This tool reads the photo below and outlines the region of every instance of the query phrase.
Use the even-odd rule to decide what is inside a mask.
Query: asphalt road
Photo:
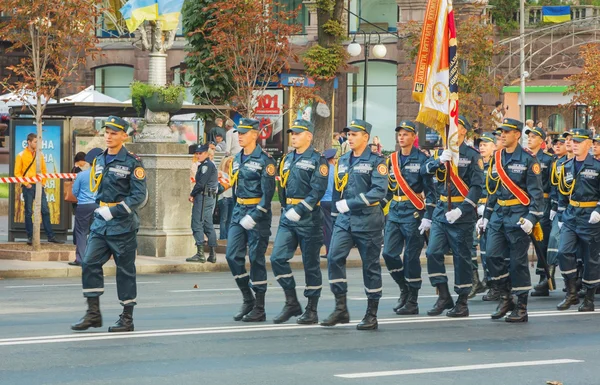
[[[360,269],[349,269],[349,302],[352,324],[330,328],[271,323],[249,324],[234,322],[231,317],[240,305],[240,296],[230,275],[225,273],[139,276],[138,302],[135,313],[136,333],[108,334],[105,329],[116,320],[120,310],[116,297],[114,278],[107,278],[107,290],[101,300],[105,326],[87,333],[72,333],[68,326],[83,315],[85,308],[78,279],[0,280],[0,384],[262,384],[404,384],[544,384],[548,381],[559,381],[567,385],[600,383],[600,367],[597,363],[600,343],[599,313],[556,312],[555,307],[564,293],[557,291],[548,298],[530,300],[530,322],[526,324],[509,324],[488,319],[496,304],[482,302],[480,297],[470,301],[471,318],[454,320],[444,316],[429,317],[425,314],[435,300],[433,289],[427,284],[421,292],[420,316],[398,317],[391,310],[397,298],[397,289],[388,275],[384,276],[384,297],[381,301],[379,314],[380,328],[376,331],[356,331],[355,324],[362,318],[366,305]],[[266,305],[269,320],[279,312],[283,303],[283,292],[271,278]],[[333,309],[333,295],[325,289],[319,308],[322,319]]]

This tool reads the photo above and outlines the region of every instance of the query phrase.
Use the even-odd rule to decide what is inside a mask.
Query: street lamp
[[[378,38],[377,44],[373,46],[372,55],[379,59],[384,58],[387,52],[386,47],[382,44],[380,35],[377,31],[371,32],[367,32],[360,30],[354,34],[353,41],[348,45],[347,50],[350,56],[355,57],[360,55],[362,51],[362,48],[360,44],[356,42],[356,36],[358,33],[362,33],[364,37],[365,52],[364,57],[364,67],[363,90],[363,102],[362,119],[366,121],[367,86],[368,63],[369,57],[369,49],[371,45],[371,36],[376,33]]]

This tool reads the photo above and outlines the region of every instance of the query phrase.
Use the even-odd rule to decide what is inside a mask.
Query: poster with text
[[[271,155],[276,158],[280,157],[283,151],[283,113],[282,109],[283,101],[283,90],[279,89],[267,89],[262,92],[258,91],[254,91],[255,99],[255,107],[254,105],[255,118],[260,121],[261,132],[259,142],[262,148]]]
[[[61,127],[56,125],[44,125],[43,132],[43,140],[38,142],[38,146],[41,146],[48,173],[61,173]],[[56,225],[60,223],[60,211],[62,196],[60,179],[46,179],[44,185],[52,224]],[[16,125],[14,131],[16,147],[15,150],[15,156],[27,148],[27,134],[34,133],[38,130],[35,125]],[[24,223],[24,201],[22,195],[20,184],[14,184],[15,191],[14,214],[14,223]]]

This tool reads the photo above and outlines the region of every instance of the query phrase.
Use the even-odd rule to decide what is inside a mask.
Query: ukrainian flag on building
[[[173,30],[177,29],[184,0],[130,0],[119,10],[126,22],[128,30],[131,32],[135,31],[145,20],[156,20],[161,21],[161,29],[165,31]]]
[[[542,6],[542,18],[543,22],[548,23],[560,23],[572,20],[571,19],[571,13],[570,6]]]

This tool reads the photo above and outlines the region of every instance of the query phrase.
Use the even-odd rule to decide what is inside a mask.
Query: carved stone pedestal
[[[189,172],[192,156],[187,154],[188,146],[184,144],[166,143],[135,143],[126,145],[128,149],[141,157],[145,167],[149,197],[147,205],[138,211],[140,217],[141,225],[138,234],[138,251],[139,255],[161,257],[190,256],[196,253],[191,228],[191,212],[192,206],[188,199],[191,189]]]

